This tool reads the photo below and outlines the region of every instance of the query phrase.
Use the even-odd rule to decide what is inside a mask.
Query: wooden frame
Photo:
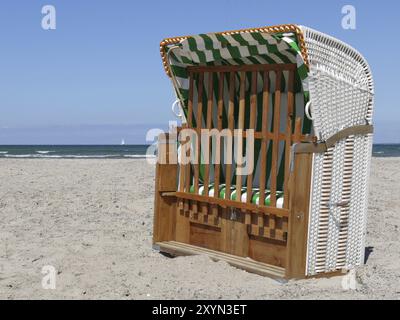
[[[193,129],[197,132],[212,128],[231,136],[232,131],[256,129],[254,136],[246,131],[242,134],[234,132],[233,156],[249,155],[250,139],[255,145],[256,171],[242,176],[238,173],[242,166],[238,161],[226,164],[226,153],[222,154],[220,138],[208,137],[208,142],[187,151],[183,147],[180,156],[190,155],[202,163],[182,164],[174,167],[172,162],[157,167],[154,244],[159,250],[173,254],[207,254],[213,259],[223,259],[234,265],[256,273],[289,278],[302,278],[306,275],[330,276],[332,270],[347,270],[363,264],[368,174],[373,131],[372,120],[374,87],[370,68],[362,55],[341,41],[305,26],[279,25],[268,27],[234,30],[198,36],[186,36],[164,39],[160,44],[163,67],[171,80],[184,112],[182,129]],[[206,165],[204,159],[210,156],[210,143],[213,161],[216,157],[225,161]],[[308,108],[313,103],[313,119],[306,119],[303,114]],[[314,65],[321,66],[319,77],[309,77]],[[279,45],[277,52],[273,50],[275,34]],[[314,129],[319,138],[304,134]],[[203,119],[198,123],[198,114],[203,111]],[[329,117],[332,112],[346,117]],[[315,50],[307,51],[307,44],[311,44]],[[183,146],[190,146],[182,139],[179,143]],[[171,175],[177,174],[175,181],[169,180]],[[199,150],[206,152],[199,157]]]
[[[193,126],[194,110],[199,116],[206,107],[207,113],[204,125],[208,129],[212,129],[211,111],[213,107],[213,99],[207,97],[207,105],[203,104],[202,93],[205,79],[208,79],[208,92],[212,92],[214,87],[213,74],[219,75],[218,85],[219,97],[216,101],[217,122],[216,129],[222,130],[222,119],[224,75],[229,78],[229,91],[227,129],[233,132],[234,126],[234,106],[235,90],[238,89],[239,108],[238,129],[244,129],[244,80],[247,72],[251,74],[252,84],[250,90],[249,129],[255,129],[257,97],[256,86],[257,76],[261,73],[264,82],[262,114],[263,124],[260,132],[255,132],[254,139],[261,139],[261,173],[266,171],[266,152],[268,140],[272,145],[272,159],[270,193],[270,206],[264,204],[264,192],[267,182],[263,173],[260,177],[260,204],[251,203],[253,172],[236,180],[236,200],[231,199],[230,190],[231,182],[229,178],[234,168],[232,164],[225,164],[225,198],[219,198],[222,164],[213,164],[215,188],[213,197],[208,194],[209,173],[211,164],[204,164],[204,195],[199,195],[200,167],[200,143],[198,143],[196,153],[197,163],[192,167],[188,164],[157,164],[156,177],[154,226],[153,240],[155,249],[175,255],[188,254],[206,254],[215,260],[224,260],[233,265],[259,274],[282,278],[305,278],[307,231],[312,165],[312,154],[302,153],[291,157],[292,144],[307,141],[312,141],[312,137],[301,133],[301,118],[295,119],[292,133],[294,98],[293,87],[296,64],[276,65],[221,66],[217,67],[188,67],[190,84],[186,128],[191,128],[200,133],[203,123],[196,118],[196,126]],[[282,208],[277,208],[277,202],[278,148],[282,141],[285,151],[284,203]],[[274,112],[272,132],[268,130],[267,123],[269,104],[269,76],[270,72],[275,72],[275,106],[279,106]],[[287,114],[280,113],[281,97],[281,80],[284,71],[289,74],[289,85],[287,89]],[[159,139],[159,156],[168,158],[175,151],[174,142],[166,144],[167,137]],[[241,186],[245,181],[247,186],[247,201],[241,201]],[[280,117],[285,117],[285,132],[280,132]],[[235,79],[238,75],[240,87],[235,89]],[[220,145],[217,141],[217,157],[220,157]],[[194,193],[190,193],[190,187],[193,182]],[[195,85],[197,94],[194,102],[194,91]],[[209,148],[205,153],[210,153]]]

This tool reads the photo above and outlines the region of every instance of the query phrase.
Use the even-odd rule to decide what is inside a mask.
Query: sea
[[[9,158],[24,159],[28,158],[47,159],[61,158],[68,159],[122,159],[145,158],[154,157],[154,155],[147,155],[148,145],[0,145],[0,158]]]
[[[77,159],[129,159],[152,158],[154,153],[147,155],[148,145],[0,145],[0,158],[27,158],[50,159],[54,158]],[[375,144],[373,147],[373,157],[400,157],[400,144]]]

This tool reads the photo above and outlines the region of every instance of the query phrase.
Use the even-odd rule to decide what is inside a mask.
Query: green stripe
[[[204,34],[200,34],[199,36],[203,39],[205,44],[205,48],[208,50],[210,50],[214,49],[213,45],[213,41],[208,35]]]
[[[188,74],[187,69],[180,66],[172,65],[171,68],[172,71],[176,77],[184,78],[188,78]]]
[[[239,34],[235,34],[231,35],[232,38],[236,40],[236,41],[240,43],[241,46],[247,46],[250,44]]]

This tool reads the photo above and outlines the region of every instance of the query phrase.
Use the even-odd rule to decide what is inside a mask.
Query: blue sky
[[[241,1],[226,0],[218,1],[106,1],[46,0],[42,1],[2,0],[0,7],[0,144],[117,143],[124,137],[127,143],[144,143],[147,128],[165,126],[173,117],[169,108],[174,98],[170,83],[163,70],[159,54],[159,41],[165,37],[287,23],[303,24],[332,35],[354,46],[365,56],[371,65],[376,86],[376,107],[375,115],[376,135],[375,142],[400,142],[400,107],[398,102],[400,65],[396,58],[400,44],[397,40],[397,25],[400,6],[399,1],[269,1],[265,0]],[[355,5],[357,16],[357,30],[344,30],[341,26],[341,7],[346,4]],[[55,5],[57,17],[57,30],[45,30],[41,29],[42,5]]]

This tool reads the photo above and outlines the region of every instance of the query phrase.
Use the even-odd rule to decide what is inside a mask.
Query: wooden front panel
[[[255,230],[251,230],[251,226],[245,224],[245,219],[247,211],[236,210],[231,208],[223,208],[220,206],[204,202],[187,200],[183,200],[184,206],[177,209],[176,232],[176,240],[181,242],[227,253],[243,257],[249,257],[258,261],[282,267],[286,266],[286,245],[287,231],[283,231],[288,227],[282,221],[277,223],[274,230],[265,227]],[[196,210],[201,207],[206,208],[207,212]],[[218,212],[216,217],[213,213],[215,209]],[[257,218],[257,214],[252,216]],[[257,234],[257,236],[252,235],[252,233]],[[269,225],[265,221],[264,224]],[[265,235],[269,232],[268,236]]]
[[[286,246],[286,242],[277,241],[261,237],[251,236],[249,240],[249,252],[248,256],[255,260],[281,267],[286,267],[287,255]]]
[[[208,225],[195,223],[191,222],[190,225],[190,231],[189,242],[190,244],[217,251],[221,251],[221,228],[215,227]]]

